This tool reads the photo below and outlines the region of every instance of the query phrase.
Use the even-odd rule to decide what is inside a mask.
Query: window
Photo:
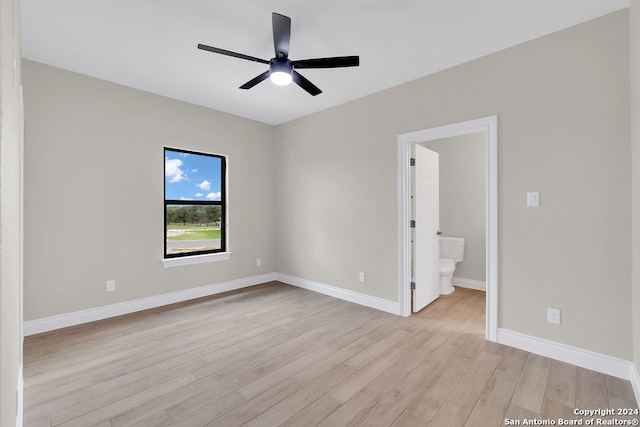
[[[165,148],[164,219],[165,248],[164,253],[165,258],[172,258],[221,252],[226,252],[226,238],[225,234],[226,198],[225,190],[226,160],[223,156],[169,148]]]

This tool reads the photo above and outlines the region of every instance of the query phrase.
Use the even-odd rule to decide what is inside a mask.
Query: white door
[[[413,252],[413,272],[415,287],[413,294],[413,312],[417,312],[439,297],[439,243],[438,239],[439,219],[439,154],[419,145],[415,145],[414,200],[414,218],[415,222]]]

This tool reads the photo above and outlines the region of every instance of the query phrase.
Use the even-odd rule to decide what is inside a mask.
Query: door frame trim
[[[486,132],[486,228],[487,232],[486,249],[486,340],[497,342],[498,310],[498,192],[497,119],[497,115],[485,117],[398,135],[397,143],[398,151],[398,287],[399,315],[407,317],[411,314],[411,240],[409,223],[411,218],[411,202],[410,189],[411,177],[409,165],[412,145],[418,143],[444,138],[479,132]]]

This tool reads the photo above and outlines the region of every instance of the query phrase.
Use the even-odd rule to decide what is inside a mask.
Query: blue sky
[[[221,200],[221,159],[204,155],[192,154],[165,149],[165,199],[176,200]]]

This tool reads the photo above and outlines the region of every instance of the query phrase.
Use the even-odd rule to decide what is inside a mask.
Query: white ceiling
[[[22,0],[22,52],[24,58],[270,124],[280,124],[450,67],[595,18],[629,6],[629,0],[327,0],[320,1],[274,0],[218,1],[212,0]],[[239,86],[267,69],[266,65],[198,50],[196,46],[201,43],[269,60],[274,56],[271,23],[271,12],[283,13],[292,19],[290,56],[292,60],[331,56],[360,55],[360,68],[301,70],[302,74],[324,91],[314,98],[294,84],[287,87],[276,87],[268,79],[250,90],[239,90]]]

